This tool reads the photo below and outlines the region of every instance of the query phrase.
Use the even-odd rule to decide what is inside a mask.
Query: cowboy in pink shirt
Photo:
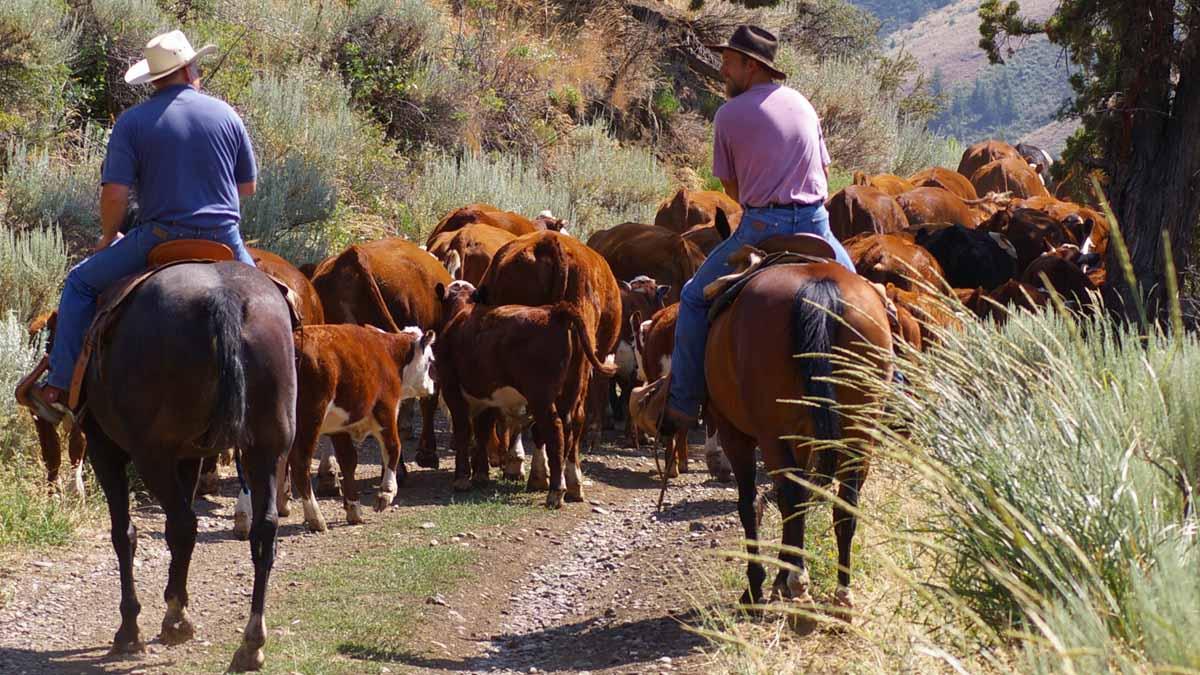
[[[729,100],[716,112],[713,173],[720,180],[727,194],[742,204],[744,212],[739,229],[717,247],[683,289],[676,328],[668,403],[659,433],[666,435],[694,424],[707,391],[704,376],[704,358],[708,329],[708,303],[702,289],[718,277],[733,272],[725,260],[737,249],[776,236],[803,233],[819,235],[833,247],[837,261],[854,272],[849,256],[830,230],[824,203],[828,193],[827,170],[830,160],[816,112],[805,96],[777,82],[787,77],[773,63],[777,45],[775,36],[759,27],[741,25],[726,44],[709,46],[722,54],[721,72]]]

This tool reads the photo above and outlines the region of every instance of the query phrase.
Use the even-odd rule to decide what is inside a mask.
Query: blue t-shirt
[[[182,84],[159,90],[148,100],[124,112],[118,119],[111,134],[101,176],[101,182],[128,185],[136,191],[141,221],[197,227],[235,226],[240,220],[238,184],[256,180],[256,165],[250,139],[241,118],[228,104]]]

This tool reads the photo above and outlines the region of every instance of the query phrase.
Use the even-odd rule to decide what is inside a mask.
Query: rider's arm
[[[735,201],[739,201],[738,182],[736,179],[719,179],[722,185],[726,194]]]
[[[125,219],[129,202],[130,187],[126,185],[110,182],[102,185],[100,199],[100,210],[102,235],[101,239],[105,242],[111,242],[116,236]]]
[[[254,195],[256,191],[256,180],[243,183],[239,183],[237,187],[239,196],[243,198]]]

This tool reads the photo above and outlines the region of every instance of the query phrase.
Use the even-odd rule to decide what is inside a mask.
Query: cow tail
[[[352,246],[349,251],[353,253],[356,262],[363,274],[368,294],[385,324],[380,328],[396,333],[401,332],[390,311],[374,276],[370,263],[357,247]]]
[[[833,365],[830,356],[843,309],[843,303],[839,287],[835,279],[816,279],[807,282],[798,289],[794,297],[792,314],[793,326],[793,352],[797,355],[821,355],[800,357],[799,364],[803,387],[807,397],[815,399],[809,409],[813,423],[813,438],[819,441],[836,440],[841,436],[837,414],[833,407],[835,396],[834,385],[828,380],[833,374]],[[838,450],[828,447],[818,448],[815,482],[825,484],[832,479],[836,470]]]
[[[241,297],[232,289],[220,288],[207,298],[206,306],[209,334],[212,338],[215,351],[217,398],[209,419],[208,429],[199,445],[204,448],[218,450],[241,447],[244,437],[247,401],[247,381],[242,359],[243,304]]]
[[[555,275],[552,281],[554,292],[552,296],[556,301],[560,301],[566,300],[568,288],[570,266],[567,260],[567,254],[556,237],[552,242],[558,253],[551,258],[556,262]]]
[[[606,377],[613,377],[617,371],[617,365],[602,362],[596,353],[591,337],[578,312],[571,303],[559,302],[551,311],[567,323],[570,331],[574,336],[576,343],[594,369]]]

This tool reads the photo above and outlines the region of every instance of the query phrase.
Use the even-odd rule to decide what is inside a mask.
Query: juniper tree
[[[1017,1],[985,0],[980,7],[982,46],[993,62],[1002,62],[1011,39],[1040,34],[1062,47],[1079,70],[1070,80],[1076,96],[1064,112],[1082,119],[1083,128],[1069,141],[1064,158],[1086,169],[1101,168],[1108,177],[1107,193],[1130,250],[1138,294],[1153,308],[1165,297],[1167,262],[1162,237],[1169,234],[1176,270],[1183,270],[1192,248],[1194,231],[1200,212],[1200,1],[1188,0],[1061,0],[1049,19],[1040,23],[1023,18]],[[1133,312],[1135,293],[1119,270],[1115,245],[1109,247],[1109,290],[1124,301],[1127,314]]]

